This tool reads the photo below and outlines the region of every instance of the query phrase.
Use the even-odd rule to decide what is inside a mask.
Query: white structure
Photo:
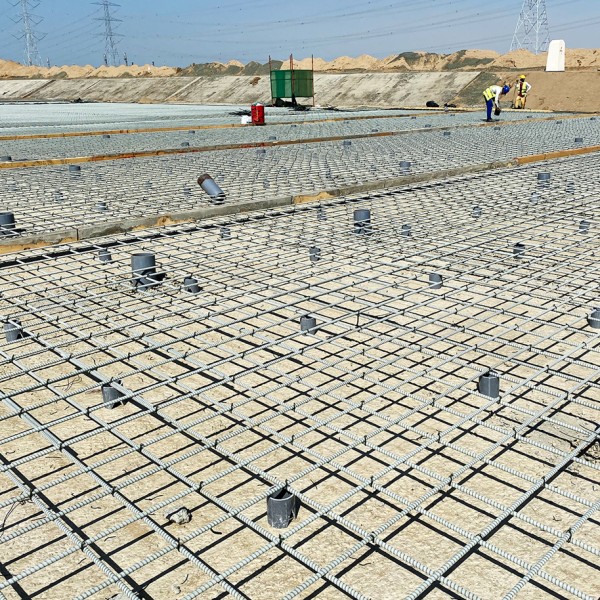
[[[548,52],[546,70],[548,72],[560,72],[565,71],[565,66],[566,46],[564,40],[552,40],[549,45]]]

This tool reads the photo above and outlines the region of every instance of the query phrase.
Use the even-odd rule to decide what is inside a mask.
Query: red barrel
[[[259,104],[253,104],[251,107],[251,116],[253,125],[265,125],[265,110],[263,105]]]

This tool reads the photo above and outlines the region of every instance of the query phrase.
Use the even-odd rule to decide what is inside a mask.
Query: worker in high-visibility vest
[[[510,90],[510,85],[504,84],[503,86],[493,85],[484,90],[483,95],[486,102],[487,112],[487,122],[492,122],[492,110],[495,109],[499,112],[500,106],[500,97],[507,94]]]
[[[516,84],[515,88],[515,92],[514,109],[525,109],[527,96],[532,87],[526,80],[526,75],[520,75],[519,79]]]

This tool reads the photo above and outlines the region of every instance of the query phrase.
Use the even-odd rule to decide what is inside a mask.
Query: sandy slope
[[[534,110],[573,111],[592,112],[597,113],[600,109],[600,73],[592,75],[589,73],[569,71],[562,73],[529,72],[527,78],[528,82],[533,86],[527,102],[527,108]],[[504,73],[504,80],[514,83],[514,74]],[[512,102],[514,93],[510,93],[509,98]]]

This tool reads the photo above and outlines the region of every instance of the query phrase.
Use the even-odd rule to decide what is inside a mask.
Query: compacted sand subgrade
[[[599,596],[598,449],[600,337],[586,322],[597,296],[598,230],[580,231],[580,222],[597,213],[596,156],[552,163],[552,186],[539,188],[534,167],[463,178],[287,210],[286,214],[262,213],[99,240],[95,246],[80,244],[4,257],[0,263],[0,310],[23,326],[23,338],[0,344],[0,503],[1,547],[0,594],[10,600],[18,598],[348,598],[591,598]],[[285,487],[299,499],[300,511],[287,530],[268,526],[265,497]],[[146,290],[132,290],[131,255],[143,251],[154,253],[162,282]],[[478,378],[491,368],[500,374],[500,396],[490,397],[477,392]],[[100,385],[112,385],[127,403],[111,409],[102,402]],[[352,221],[355,209],[371,210],[371,225],[357,228]],[[488,189],[520,190],[499,207]],[[176,524],[168,516],[185,506],[192,520]],[[300,317],[314,315],[317,329],[301,332]],[[183,289],[185,276],[198,280],[198,294]],[[565,181],[578,175],[576,194],[565,193]],[[430,272],[443,275],[442,288],[430,287]],[[100,249],[110,251],[110,262],[99,261]],[[523,242],[525,254],[515,256],[514,243]]]

